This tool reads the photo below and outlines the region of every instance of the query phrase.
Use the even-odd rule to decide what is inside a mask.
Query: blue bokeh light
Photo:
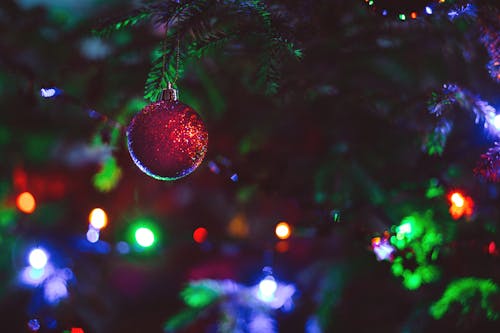
[[[90,227],[86,235],[87,240],[91,243],[96,243],[99,239],[99,231],[91,227]]]
[[[51,304],[55,304],[64,298],[68,297],[68,292],[67,288],[66,281],[62,276],[56,276],[49,279],[45,282],[44,287],[44,297],[47,302]]]
[[[500,114],[499,114],[495,116],[493,120],[493,124],[496,130],[499,131],[500,131]]]

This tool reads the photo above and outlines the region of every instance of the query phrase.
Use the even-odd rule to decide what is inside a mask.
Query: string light
[[[432,15],[434,11],[433,9],[437,4],[444,3],[446,0],[428,0],[424,2],[401,1],[387,0],[364,0],[365,4],[374,12],[378,13],[385,17],[391,16],[392,17],[396,17],[403,21],[404,21],[408,18],[415,19],[420,15],[426,14],[427,15]]]
[[[130,248],[129,244],[123,241],[121,241],[116,244],[116,250],[121,254],[126,254],[130,252]]]
[[[48,261],[48,256],[46,252],[42,249],[41,248],[37,248],[32,250],[29,254],[28,259],[30,266],[35,269],[43,269],[46,265]]]
[[[90,227],[86,235],[87,240],[91,243],[96,243],[99,239],[99,231],[91,227]]]
[[[36,202],[34,196],[29,192],[24,192],[20,194],[19,194],[16,200],[16,204],[19,210],[25,213],[30,214],[34,212],[36,207]]]
[[[498,253],[496,245],[497,244],[493,241],[491,241],[488,246],[488,253],[492,255],[497,255]]]
[[[450,202],[450,206],[449,211],[453,219],[458,219],[463,216],[469,217],[472,216],[473,212],[474,203],[471,197],[465,196],[459,191],[454,191],[447,196]]]
[[[193,233],[193,238],[196,243],[203,243],[206,239],[208,235],[208,233],[207,229],[203,227],[199,227],[198,229],[197,227]]]
[[[463,207],[465,200],[464,196],[459,192],[453,192],[450,196],[450,200],[452,204],[458,207]]]
[[[497,131],[500,131],[500,114],[499,114],[495,116],[493,120],[493,124]]]
[[[62,92],[61,90],[55,87],[51,88],[41,88],[40,91],[40,96],[44,98],[52,98],[57,96],[61,94]]]
[[[272,275],[267,275],[264,279],[260,281],[259,286],[258,296],[262,301],[269,302],[273,300],[275,296],[275,293],[278,287],[278,285],[275,279]]]
[[[154,244],[155,240],[155,236],[152,230],[146,227],[139,227],[135,232],[135,239],[138,245],[145,248],[150,247]]]
[[[28,325],[27,325],[30,330],[35,332],[39,330],[40,328],[40,324],[38,320],[36,319],[31,319],[30,321],[29,319]]]
[[[386,234],[388,235],[384,235],[384,238],[378,237],[373,237],[371,242],[372,244],[372,248],[376,256],[378,261],[385,260],[392,260],[393,254],[395,252],[395,248],[391,245],[388,239],[390,235]]]
[[[278,238],[283,240],[288,239],[291,235],[291,229],[288,223],[286,222],[281,222],[277,224],[275,229],[275,233]]]
[[[263,268],[264,275],[261,281],[254,288],[254,294],[256,298],[266,303],[266,305],[274,309],[282,308],[285,311],[290,311],[293,307],[292,297],[296,290],[295,286],[291,284],[285,284],[276,280],[273,275],[271,267],[268,266]]]
[[[107,226],[108,219],[106,212],[103,209],[99,208],[95,208],[90,212],[89,217],[89,222],[94,229],[99,230]]]

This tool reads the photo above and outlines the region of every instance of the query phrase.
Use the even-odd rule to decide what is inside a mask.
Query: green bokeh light
[[[443,242],[443,237],[438,227],[432,218],[432,211],[428,210],[425,214],[414,213],[404,218],[399,225],[391,229],[397,234],[390,238],[390,242],[399,250],[401,254],[395,258],[392,264],[392,271],[395,276],[402,277],[404,286],[410,290],[417,290],[422,284],[436,281],[440,276],[440,272],[437,266],[430,263],[438,259],[439,247]],[[409,269],[405,267],[406,262],[410,262],[413,267],[415,263],[417,268]]]
[[[99,171],[94,175],[93,180],[94,187],[101,192],[108,192],[115,188],[122,176],[122,172],[115,159],[112,155],[109,158],[105,160],[101,167]]]
[[[445,291],[440,299],[430,307],[429,311],[432,317],[436,319],[440,319],[449,311],[450,307],[453,303],[457,303],[461,305],[462,309],[461,314],[466,314],[470,312],[472,300],[476,298],[476,296],[480,296],[480,306],[486,313],[487,318],[491,320],[496,320],[500,316],[493,308],[491,300],[491,296],[499,292],[499,288],[495,283],[488,279],[484,279],[472,277],[467,277],[450,282]]]
[[[445,192],[443,187],[439,185],[439,181],[435,178],[432,178],[429,182],[429,186],[426,192],[426,197],[429,199],[436,198],[434,197],[439,197],[443,196]]]
[[[137,219],[129,226],[128,231],[128,239],[130,244],[135,244],[135,249],[140,252],[144,250],[150,250],[158,247],[162,239],[162,235],[155,221],[151,219],[142,217]]]

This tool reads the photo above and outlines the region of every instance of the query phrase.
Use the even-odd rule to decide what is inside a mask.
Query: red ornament
[[[145,173],[154,178],[161,180],[175,180],[190,174],[200,165],[207,151],[208,133],[200,116],[189,106],[178,101],[174,97],[169,100],[163,100],[148,105],[133,117],[127,129],[128,148],[131,156],[136,165]],[[174,92],[169,96],[175,96]]]

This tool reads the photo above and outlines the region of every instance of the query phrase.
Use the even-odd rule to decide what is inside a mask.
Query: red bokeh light
[[[488,253],[492,255],[496,255],[497,254],[497,250],[496,243],[493,241],[491,241],[488,246]]]
[[[206,239],[208,237],[208,233],[207,229],[203,227],[200,227],[196,229],[195,230],[193,233],[193,238],[195,242],[199,243],[203,243]]]

